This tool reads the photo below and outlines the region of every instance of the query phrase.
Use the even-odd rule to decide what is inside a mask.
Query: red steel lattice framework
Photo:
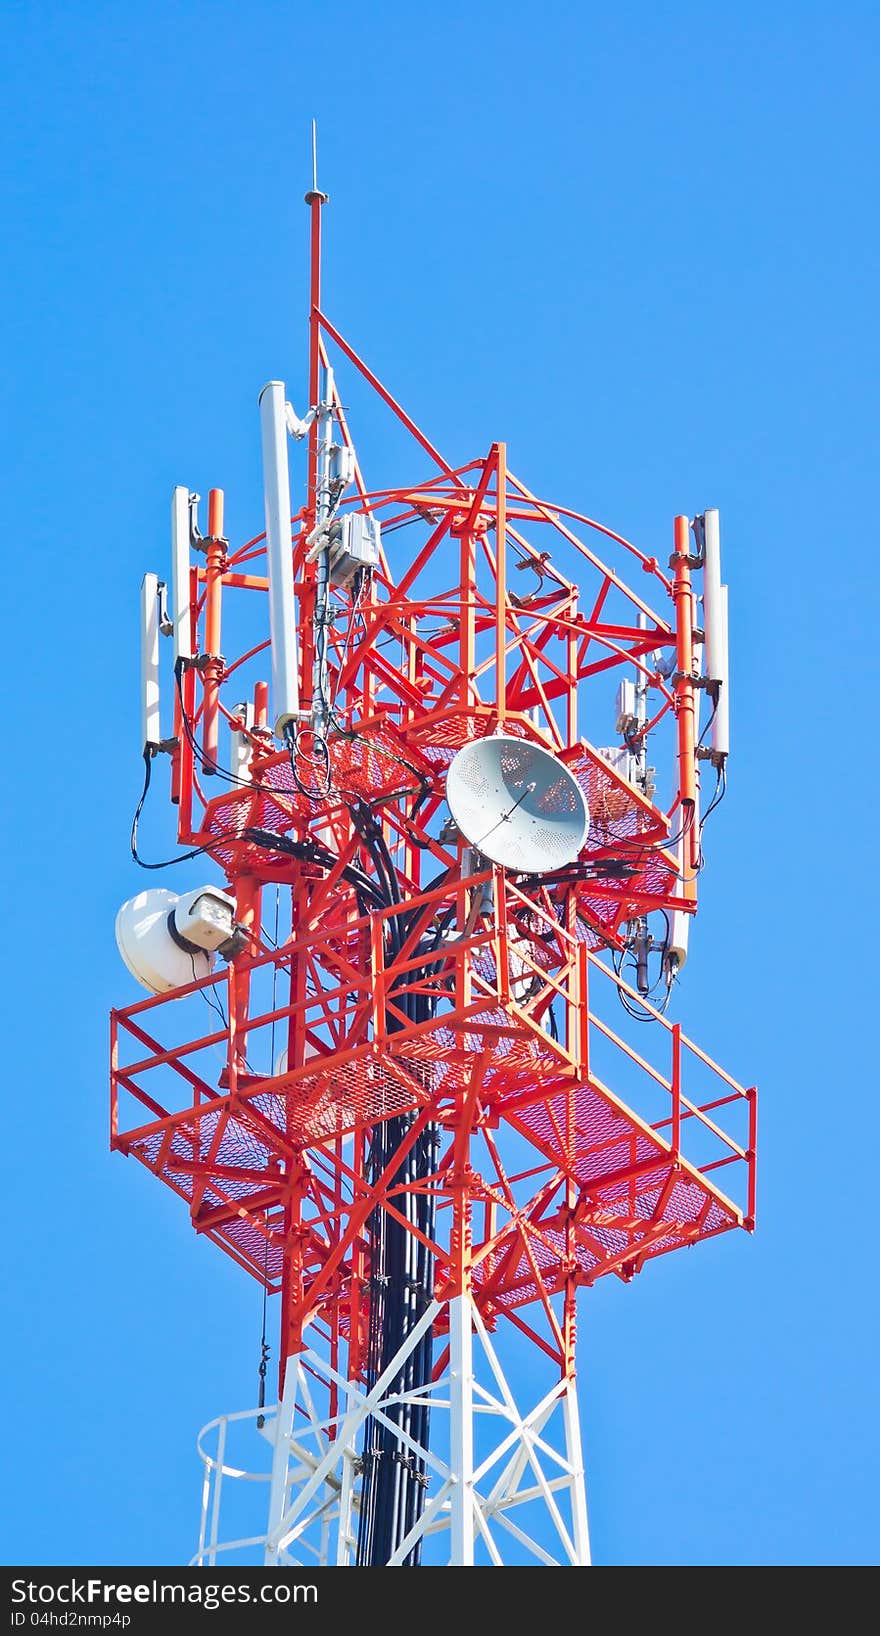
[[[271,736],[265,681],[265,535],[234,546],[223,537],[223,494],[212,492],[204,560],[190,571],[192,662],[180,671],[171,754],[171,787],[182,845],[203,847],[224,873],[248,938],[243,950],[210,977],[112,1014],[112,1146],[142,1162],[187,1203],[193,1226],[282,1298],[281,1371],[310,1323],[324,1336],[334,1368],[356,1380],[363,1372],[370,1288],[368,1221],[377,1207],[426,1241],[441,1297],[470,1293],[490,1328],[503,1316],[568,1372],[574,1368],[575,1290],[610,1272],[628,1280],[654,1257],[755,1221],[755,1100],[658,1011],[650,1042],[636,1050],[607,1019],[620,989],[650,1010],[609,964],[635,916],[695,908],[699,865],[699,641],[686,518],[676,517],[668,566],[586,517],[538,498],[508,470],[504,443],[453,469],[380,383],[320,309],[320,195],[313,195],[309,403],[316,406],[328,381],[337,436],[351,448],[346,413],[327,370],[341,356],[409,433],[415,466],[429,475],[370,491],[358,466],[348,506],[382,521],[382,563],[356,595],[335,589],[328,637],[333,713],[323,745],[303,727],[294,756]],[[478,858],[445,823],[444,775],[457,749],[497,730],[554,751],[586,792],[591,829],[576,865],[546,877],[517,875]],[[627,672],[649,680],[657,708],[647,727],[674,771],[667,798],[652,800],[622,775],[598,728],[614,678]],[[315,567],[307,543],[316,523],[318,420],[310,427],[306,500],[291,529],[301,656],[300,697],[308,712],[314,659]],[[394,862],[402,905],[365,903],[351,879],[374,869],[362,840],[365,820],[376,825]],[[226,728],[245,734],[251,756],[246,780],[214,792]],[[371,1133],[388,1118],[404,1119],[402,1147],[378,1178],[367,1163]],[[429,1128],[435,1136],[429,1172],[402,1182],[399,1158]],[[430,1236],[406,1206],[407,1189],[433,1197]],[[253,629],[235,661],[221,657],[221,629]],[[192,1020],[207,999],[214,1018],[207,1032]],[[247,715],[236,703],[254,675]]]

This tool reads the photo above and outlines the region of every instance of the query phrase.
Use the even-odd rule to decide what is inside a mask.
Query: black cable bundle
[[[357,1553],[357,1566],[384,1566],[422,1514],[427,1483],[424,1459],[413,1452],[405,1438],[425,1447],[428,1434],[428,1404],[422,1400],[391,1405],[384,1412],[390,1425],[373,1418],[368,1421],[362,1458],[363,1472]],[[433,1295],[433,1258],[429,1250],[401,1223],[379,1208],[372,1213],[369,1225],[371,1268],[367,1382],[372,1388],[424,1313]],[[427,1236],[433,1232],[433,1201],[429,1194],[410,1191],[412,1183],[429,1175],[434,1161],[434,1132],[428,1128],[415,1140],[394,1175],[394,1183],[408,1190],[398,1196],[401,1213]],[[432,1363],[432,1333],[429,1327],[386,1387],[384,1396],[417,1391],[430,1383]],[[370,1156],[371,1174],[378,1177],[392,1160],[411,1129],[411,1115],[384,1121],[376,1130]],[[403,1565],[418,1566],[421,1548],[416,1544],[404,1558]]]
[[[427,1485],[424,1459],[413,1451],[404,1437],[423,1447],[427,1445],[429,1414],[428,1403],[421,1398],[384,1409],[388,1424],[371,1417],[366,1426],[362,1463],[363,1471],[356,1562],[357,1566],[384,1566],[422,1515]],[[371,1271],[367,1368],[368,1389],[383,1375],[433,1299],[434,1256],[412,1230],[378,1207],[368,1221]],[[434,1232],[434,1198],[429,1189],[418,1190],[418,1184],[431,1176],[435,1161],[437,1132],[429,1125],[409,1147],[393,1174],[391,1188],[401,1188],[395,1203],[407,1222],[430,1240]],[[384,1397],[419,1392],[431,1382],[433,1339],[430,1326],[385,1388]],[[369,1154],[370,1177],[375,1183],[388,1168],[411,1132],[413,1115],[401,1115],[375,1126]],[[366,809],[355,809],[354,818],[391,904],[401,902],[396,874],[381,833]],[[401,1010],[412,1023],[427,1020],[434,1008],[428,994],[402,993],[398,1001]],[[408,931],[404,912],[388,919],[391,964],[400,951]],[[429,960],[402,980],[408,985],[430,975],[433,962]],[[419,1566],[420,1541],[409,1550],[401,1565]],[[389,1031],[400,1029],[400,1019],[392,1013],[387,1021]]]

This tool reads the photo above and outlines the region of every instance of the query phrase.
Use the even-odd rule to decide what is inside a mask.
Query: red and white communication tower
[[[170,582],[147,575],[142,595],[144,796],[156,761],[167,754],[182,856],[216,864],[221,882],[184,893],[148,888],[121,909],[116,930],[125,962],[151,995],[112,1014],[112,1147],[139,1160],[186,1202],[193,1225],[280,1299],[279,1400],[211,1423],[199,1439],[206,1474],[197,1565],[257,1557],[276,1565],[588,1564],[589,1545],[575,1365],[576,1292],[607,1273],[629,1281],[654,1257],[754,1222],[755,1100],[665,1016],[696,907],[703,821],[724,790],[728,709],[726,588],[721,585],[717,512],[674,519],[668,550],[653,556],[562,504],[537,497],[509,468],[503,442],[453,468],[341,336],[320,305],[322,193],[312,188],[308,400],[299,419],[278,380],[260,393],[266,531],[242,543],[225,538],[223,492],[211,491],[203,535],[197,494],[174,489]],[[375,405],[409,435],[392,482],[376,488],[359,465],[334,367],[366,381]],[[163,635],[173,644],[173,714],[162,727],[158,671]],[[634,1048],[620,1031],[621,1004],[649,1027]]]

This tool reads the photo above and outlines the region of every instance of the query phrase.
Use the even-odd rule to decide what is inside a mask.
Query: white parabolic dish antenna
[[[588,837],[589,815],[586,798],[576,779],[552,753],[531,742],[499,734],[468,744],[456,754],[447,771],[446,796],[455,824],[472,846],[503,867],[532,874],[546,874],[574,862]]]
[[[181,901],[178,894],[163,888],[149,888],[124,903],[117,914],[115,929],[118,948],[129,970],[141,985],[154,993],[163,993],[208,976],[212,968],[211,953],[198,949],[190,951],[176,944],[168,928],[169,917]]]

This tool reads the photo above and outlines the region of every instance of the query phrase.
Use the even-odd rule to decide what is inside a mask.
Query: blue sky
[[[326,307],[435,440],[457,462],[506,437],[512,466],[529,482],[665,554],[674,512],[721,507],[732,611],[733,741],[728,797],[707,834],[708,871],[679,1013],[691,1033],[741,1080],[762,1086],[759,1229],[661,1260],[628,1288],[608,1279],[581,1300],[581,1388],[595,1557],[604,1564],[868,1563],[876,1560],[875,993],[875,504],[877,432],[876,11],[866,3],[528,5],[274,4],[6,4],[2,63],[3,391],[5,801],[5,1251],[6,1560],[30,1563],[176,1563],[192,1551],[199,1490],[193,1435],[209,1416],[254,1400],[260,1291],[189,1229],[185,1211],[141,1169],[107,1154],[106,1012],[134,997],[113,942],[115,908],[140,885],[127,849],[138,784],[136,606],[142,571],[163,565],[171,484],[226,487],[229,529],[242,536],[261,527],[256,391],[276,375],[304,402],[309,118],[319,118],[321,180],[327,191]],[[148,833],[154,851],[170,840],[170,821],[157,812]]]

